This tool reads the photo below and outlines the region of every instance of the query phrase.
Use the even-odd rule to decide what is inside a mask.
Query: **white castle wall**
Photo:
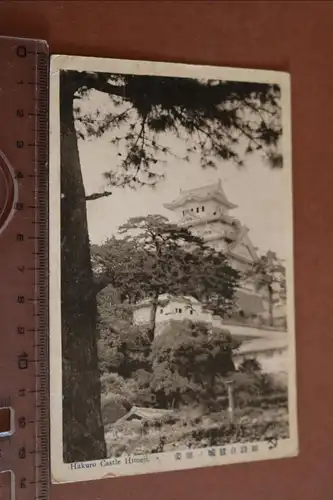
[[[208,215],[212,216],[220,213],[220,214],[225,212],[221,204],[214,200],[207,200],[203,202],[192,200],[187,201],[180,207],[175,208],[174,210],[180,218],[184,216],[187,212],[194,215],[200,217],[200,216],[204,217]]]
[[[182,300],[172,299],[165,305],[159,305],[156,312],[156,325],[173,320],[190,320],[196,322],[203,322],[216,327],[223,327],[223,322],[221,318],[212,314],[211,312],[204,309],[200,303],[194,302],[189,303]],[[145,304],[139,307],[137,306],[133,313],[133,320],[134,324],[141,325],[146,324],[150,321],[151,305]]]
[[[253,352],[247,353],[240,353],[235,355],[234,358],[235,367],[238,368],[242,362],[246,359],[256,359],[260,364],[263,372],[272,374],[279,377],[281,381],[287,382],[288,366],[288,352],[287,347],[283,348],[279,348],[271,349],[267,348],[267,350]]]
[[[142,305],[134,310],[133,313],[133,320],[134,324],[141,325],[146,324],[149,322],[150,316],[151,307],[148,305]]]
[[[182,300],[172,299],[165,305],[158,307],[156,314],[156,335],[160,335],[163,332],[170,321],[181,321],[187,319],[196,322],[204,322],[208,325],[223,328],[229,331],[234,338],[238,338],[243,342],[238,351],[235,352],[234,360],[237,369],[244,359],[254,358],[261,364],[263,371],[277,375],[285,381],[288,369],[287,332],[275,330],[267,328],[257,328],[239,325],[224,323],[222,319],[203,309],[201,303],[187,303]],[[138,325],[147,325],[150,319],[151,307],[148,303],[135,309],[133,313],[133,322]]]

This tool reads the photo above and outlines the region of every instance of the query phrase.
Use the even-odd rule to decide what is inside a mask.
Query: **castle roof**
[[[249,230],[246,226],[242,225],[240,221],[226,214],[209,215],[205,217],[199,217],[193,213],[189,213],[184,217],[180,223],[182,227],[191,228],[205,224],[206,228],[201,235],[206,243],[216,241],[222,239],[227,241],[227,251],[235,258],[244,262],[249,262],[256,261],[258,258],[256,250],[251,241],[248,234]],[[211,230],[209,227],[209,223],[221,220],[228,224],[231,228],[221,232],[218,230]],[[245,257],[244,252],[240,256],[239,251],[239,244],[245,243],[249,255]]]
[[[183,227],[193,227],[197,225],[201,225],[211,223],[211,222],[222,221],[238,230],[242,226],[239,220],[231,216],[226,213],[217,213],[216,215],[208,214],[198,216],[195,212],[188,212],[182,218],[179,224]]]
[[[209,200],[214,199],[226,207],[230,209],[236,208],[237,206],[229,201],[224,192],[220,178],[217,183],[211,184],[188,190],[181,190],[179,196],[173,201],[169,203],[164,204],[165,208],[172,210],[183,205],[185,203],[189,201],[196,201],[201,202]]]

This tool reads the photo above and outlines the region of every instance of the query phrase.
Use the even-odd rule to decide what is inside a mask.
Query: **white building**
[[[156,325],[155,336],[159,336],[169,324],[170,321],[182,321],[186,319],[195,322],[201,322],[205,323],[210,327],[214,327],[224,329],[229,331],[232,337],[242,342],[240,348],[235,352],[234,361],[237,368],[243,360],[254,358],[261,364],[263,370],[268,373],[278,375],[281,380],[286,380],[288,366],[287,365],[287,332],[270,328],[257,328],[238,324],[231,324],[204,308],[201,303],[192,297],[180,297],[164,294],[159,297],[158,306],[156,313]],[[133,313],[133,322],[138,325],[148,325],[151,313],[151,303],[150,299],[146,299],[134,306]]]
[[[184,296],[174,296],[169,294],[165,294],[159,296],[158,303],[158,307],[156,313],[156,335],[159,335],[170,321],[181,321],[186,319],[196,322],[203,322],[215,327],[223,327],[223,322],[221,317],[215,315],[210,311],[204,308],[201,303],[192,297]],[[145,299],[133,307],[133,322],[138,325],[144,325],[149,323],[151,312],[151,303],[150,299]]]

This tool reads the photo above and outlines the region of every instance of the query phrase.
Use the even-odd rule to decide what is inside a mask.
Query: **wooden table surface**
[[[299,411],[300,455],[296,458],[249,464],[235,465],[181,472],[132,477],[51,487],[51,500],[106,500],[120,498],[124,500],[219,500],[225,498],[229,500],[328,500],[333,498],[333,392],[332,388],[333,318],[332,268],[333,226],[333,2],[271,1],[262,2],[156,1],[111,2],[105,1],[12,1],[0,1],[0,34],[47,39],[52,53],[197,63],[290,71],[292,81],[293,145],[295,237],[296,315],[297,360]]]

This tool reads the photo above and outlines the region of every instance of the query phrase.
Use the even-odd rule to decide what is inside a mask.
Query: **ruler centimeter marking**
[[[3,123],[0,132],[0,165],[3,171],[8,168],[14,171],[16,185],[15,214],[0,237],[0,268],[2,279],[0,290],[0,309],[2,321],[0,359],[0,407],[10,407],[13,417],[10,432],[0,438],[0,472],[11,471],[11,497],[17,500],[48,500],[49,471],[48,382],[48,79],[49,58],[47,45],[44,41],[0,37],[0,107]]]

